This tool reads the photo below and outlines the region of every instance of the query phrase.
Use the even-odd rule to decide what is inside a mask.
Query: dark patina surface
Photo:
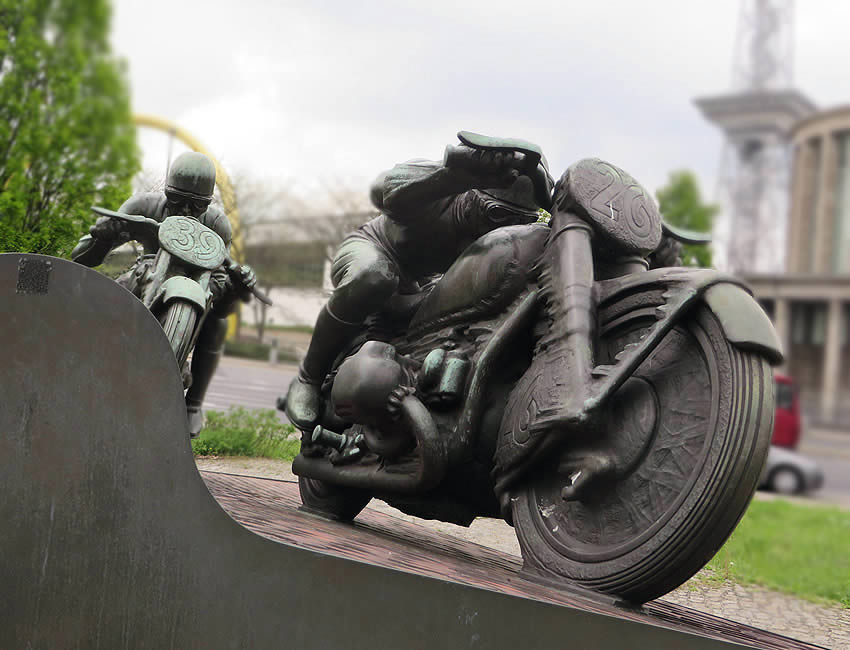
[[[216,502],[195,467],[185,429],[186,414],[180,373],[162,328],[142,303],[100,274],[70,262],[36,256],[0,255],[0,343],[5,351],[0,377],[4,406],[0,411],[0,558],[0,582],[7,597],[0,599],[0,648],[353,648],[562,647],[565,635],[584,648],[620,647],[626,638],[644,647],[688,649],[748,647],[802,648],[806,645],[675,608],[652,605],[639,610],[526,581],[517,571],[516,562],[476,546],[445,539],[392,520],[370,517],[355,526],[331,522],[294,508],[293,485],[209,475],[205,478],[226,509]],[[53,264],[45,291],[20,291],[22,262]],[[102,350],[122,350],[122,354],[102,355]]]

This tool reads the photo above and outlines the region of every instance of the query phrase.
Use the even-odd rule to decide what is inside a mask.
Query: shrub
[[[234,340],[225,342],[224,355],[267,361],[270,355],[271,346],[266,343],[260,343],[256,341]],[[298,363],[300,360],[293,350],[287,347],[282,347],[278,349],[278,361],[286,363]]]

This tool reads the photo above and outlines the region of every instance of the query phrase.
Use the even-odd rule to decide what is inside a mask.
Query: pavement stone
[[[821,605],[757,586],[741,585],[729,581],[718,583],[705,570],[661,599],[696,610],[828,648],[839,650],[850,649],[850,610],[834,605]],[[491,548],[516,556],[521,554],[513,529],[501,520],[482,518],[476,519],[469,528],[438,521],[421,520],[403,513],[375,499],[369,507],[402,519]],[[297,480],[289,463],[266,459],[224,458],[198,458],[197,465],[200,470],[221,472],[293,481]]]

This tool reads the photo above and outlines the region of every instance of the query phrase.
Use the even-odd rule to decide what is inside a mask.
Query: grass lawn
[[[783,500],[769,501],[754,501],[730,538],[707,566],[717,581],[729,579],[742,583],[755,584],[815,601],[829,601],[850,608],[850,512],[833,507],[797,505]]]
[[[194,454],[200,456],[235,456],[262,457],[292,461],[298,453],[300,445],[299,441],[289,437],[296,431],[292,425],[280,423],[275,410],[253,410],[237,407],[224,412],[206,412],[206,425],[199,436],[191,441]]]

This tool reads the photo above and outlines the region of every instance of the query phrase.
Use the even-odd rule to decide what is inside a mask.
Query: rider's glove
[[[249,299],[251,290],[257,285],[257,278],[253,269],[249,265],[245,264],[239,266],[239,281],[243,288],[242,295],[243,299]]]
[[[107,217],[100,217],[93,226],[89,230],[90,234],[95,238],[103,241],[110,242],[115,241],[121,235],[122,229],[122,224],[118,220]]]
[[[468,169],[476,178],[476,187],[491,189],[510,187],[516,181],[520,174],[517,168],[518,160],[517,154],[511,151],[471,150],[470,155],[472,161]]]
[[[255,273],[253,269],[248,265],[241,265],[240,270],[240,279],[242,283],[246,289],[253,289],[257,282],[257,278]]]

